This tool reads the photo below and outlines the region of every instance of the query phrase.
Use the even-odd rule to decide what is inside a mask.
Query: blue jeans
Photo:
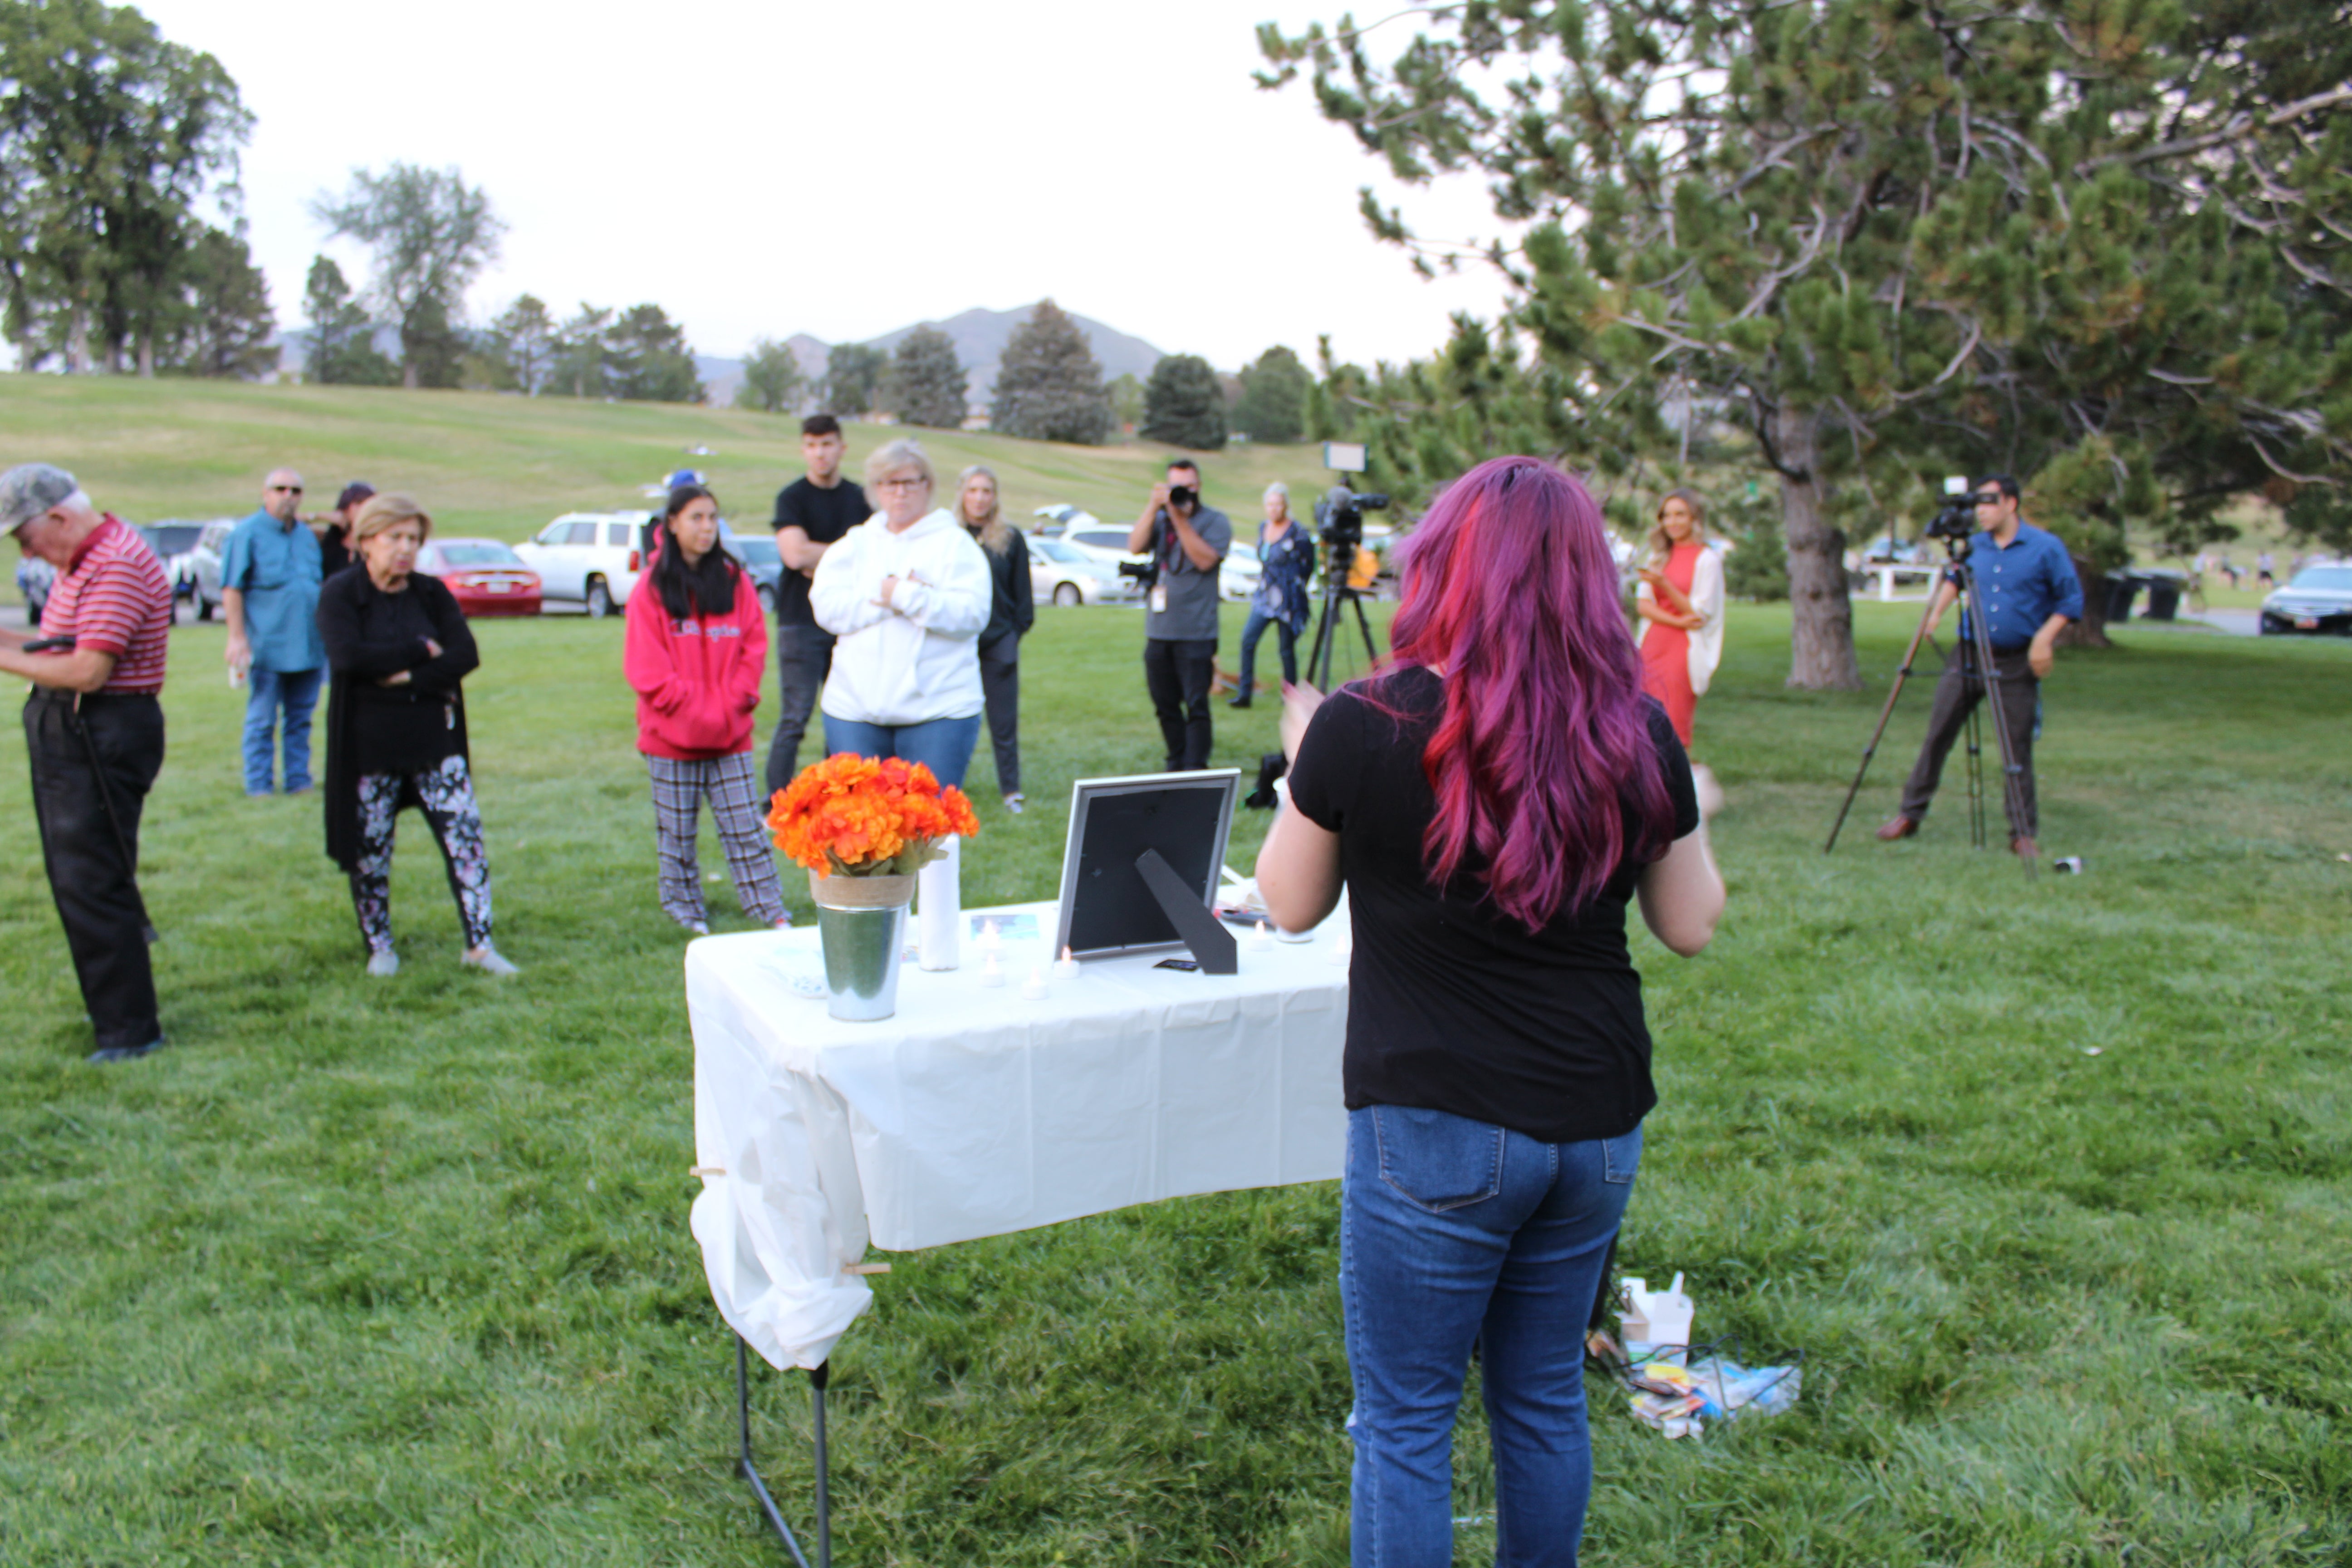
[[[942,785],[961,786],[981,729],[982,714],[963,718],[937,720],[911,725],[887,726],[824,716],[825,750],[829,756],[846,752],[875,758],[897,757],[928,766]]]
[[[1583,1342],[1608,1251],[1626,1205],[1643,1143],[1640,1128],[1618,1138],[1556,1144],[1441,1111],[1384,1105],[1351,1110],[1342,1195],[1341,1271],[1348,1355],[1354,1386],[1351,1562],[1360,1568],[1444,1568],[1452,1562],[1451,1439],[1474,1343],[1480,1352],[1497,1491],[1496,1563],[1510,1568],[1574,1568],[1591,1487],[1591,1466],[1582,1381]]]
[[[310,739],[312,718],[324,674],[320,669],[286,672],[267,670],[257,666],[248,670],[249,691],[242,740],[245,788],[248,795],[271,794],[281,715],[284,788],[289,793],[311,787]]]
[[[1297,637],[1286,621],[1268,615],[1254,606],[1248,613],[1241,638],[1237,699],[1246,702],[1253,695],[1256,650],[1265,629],[1270,626],[1276,629],[1279,656],[1286,681],[1295,683],[1298,679],[1296,651]]]

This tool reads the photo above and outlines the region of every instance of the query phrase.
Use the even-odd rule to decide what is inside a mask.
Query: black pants
[[[1945,762],[1969,713],[1985,699],[1986,685],[1980,677],[1963,673],[1963,656],[1973,661],[1973,653],[1965,644],[1950,655],[1936,686],[1926,740],[1904,791],[1900,815],[1917,822],[1923,819],[1937,789]],[[2011,834],[2037,837],[2037,811],[2032,751],[2038,700],[2038,680],[2032,672],[2027,649],[1994,653],[2010,750],[2020,767],[2020,814],[2011,814]],[[1987,789],[2006,803],[2000,778],[2001,761],[1997,739],[1987,747]]]
[[[765,763],[765,785],[770,795],[788,786],[798,769],[799,749],[830,670],[835,640],[832,634],[812,625],[779,625],[775,631],[779,673],[779,716]]]
[[[1208,765],[1212,742],[1209,691],[1213,679],[1216,638],[1192,639],[1147,638],[1143,658],[1148,687],[1164,739],[1168,771],[1203,769]]]
[[[992,742],[1000,795],[1012,795],[1021,793],[1018,738],[1018,634],[1006,634],[979,649],[979,664],[983,690],[986,722]]]
[[[143,803],[164,759],[164,720],[155,696],[84,696],[78,713],[72,695],[39,688],[26,703],[24,718],[35,805],[46,868],[99,1048],[151,1045],[162,1036],[142,902],[135,883],[138,831]],[[98,777],[92,776],[91,748],[98,757]]]

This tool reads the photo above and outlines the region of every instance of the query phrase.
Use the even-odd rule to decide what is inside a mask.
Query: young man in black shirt
[[[779,716],[766,762],[765,781],[770,795],[787,786],[797,771],[800,744],[830,670],[835,637],[814,623],[807,591],[816,567],[828,547],[871,515],[862,487],[840,475],[845,445],[837,419],[821,412],[803,421],[803,451],[808,473],[779,491],[772,521],[783,566],[776,593],[777,646],[780,683]]]

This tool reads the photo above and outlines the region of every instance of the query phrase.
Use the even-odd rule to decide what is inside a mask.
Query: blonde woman
[[[997,478],[986,465],[973,465],[961,471],[957,509],[958,520],[982,548],[993,583],[989,620],[976,641],[986,721],[992,742],[1000,791],[1007,810],[1017,815],[1024,810],[1017,732],[1019,644],[1035,622],[1029,552],[1023,535],[1002,517]]]
[[[881,510],[826,550],[810,587],[814,621],[838,638],[821,701],[827,754],[848,753],[922,763],[944,784],[961,785],[979,731],[984,703],[976,641],[989,623],[992,594],[991,570],[984,552],[950,509],[932,506],[937,476],[919,442],[903,438],[886,443],[868,459],[866,489]]]
[[[1721,557],[1706,544],[1704,503],[1694,491],[1677,488],[1662,499],[1637,588],[1636,611],[1642,621],[1638,635],[1645,691],[1661,700],[1681,742],[1691,747],[1696,699],[1706,691],[1720,658],[1725,594]]]

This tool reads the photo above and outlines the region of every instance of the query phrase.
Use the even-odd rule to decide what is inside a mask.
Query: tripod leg
[[[1349,602],[1353,608],[1356,621],[1366,650],[1368,673],[1378,665],[1380,658],[1373,635],[1370,630],[1360,594],[1351,590],[1349,594]]]
[[[1931,589],[1929,605],[1905,652],[1903,662],[1864,751],[1853,780],[1839,809],[1822,852],[1832,853],[1837,839],[1885,732],[1905,684],[1912,672],[1917,652],[1927,637],[1934,611],[1935,591]]]
[[[1972,847],[1980,849],[1986,847],[1986,836],[1980,729],[1980,707],[1971,706],[1966,721],[1965,736],[1968,773],[1968,794],[1970,817]]]
[[[2002,768],[2004,790],[2004,809],[2012,835],[2021,834],[2024,823],[2022,766],[2012,751],[1999,670],[1973,573],[1965,577],[1971,612],[1969,618],[1979,668],[1983,669],[1987,705],[1990,709]],[[2020,857],[2026,879],[2033,880],[2036,869],[2031,858]]]

